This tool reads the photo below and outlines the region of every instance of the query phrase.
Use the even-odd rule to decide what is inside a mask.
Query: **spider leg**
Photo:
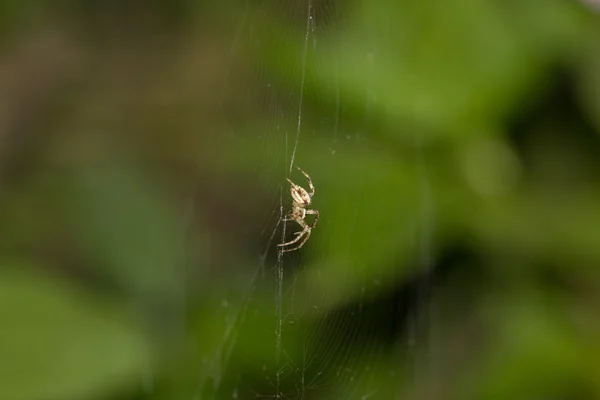
[[[296,238],[288,242],[276,245],[279,247],[281,247],[296,243],[297,242],[308,232],[310,232],[310,229],[307,225],[303,230],[297,233],[294,234],[298,236]]]
[[[291,212],[281,219],[281,221],[285,221],[283,222],[290,221],[298,221],[297,217],[294,214],[294,212]],[[303,219],[305,214],[304,215],[304,211],[303,214],[301,217],[301,219]]]
[[[311,188],[311,193],[309,194],[311,197],[314,196],[315,190],[311,179],[310,176],[299,167],[296,168],[306,177],[309,184],[310,190]]]
[[[286,178],[288,182],[289,182],[292,187],[296,188],[299,186],[297,185],[292,181],[288,178]]]
[[[315,210],[306,210],[305,214],[310,214],[315,215],[315,218],[313,222],[310,226],[311,229],[313,229],[316,225],[319,219],[319,211]]]
[[[300,232],[295,234],[298,236],[294,239],[288,242],[280,244],[278,244],[278,247],[281,247],[296,243],[297,242],[308,232],[310,233],[311,228],[307,225],[305,221],[301,219],[295,219],[298,223],[298,224],[302,226],[303,230]]]
[[[296,219],[292,218],[284,218],[281,220],[285,222],[289,221],[293,221]],[[293,235],[299,235],[304,233],[304,230],[301,231],[293,233],[295,234]]]
[[[289,249],[281,250],[282,253],[287,252],[289,252],[300,249],[306,242],[310,236],[311,232],[311,230],[307,230],[302,232],[306,232],[306,235],[304,236],[304,240],[297,246],[293,248]],[[298,236],[297,240],[298,239],[303,236]],[[294,242],[296,241],[295,239]]]

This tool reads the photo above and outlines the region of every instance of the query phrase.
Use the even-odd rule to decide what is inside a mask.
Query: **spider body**
[[[283,247],[289,245],[295,244],[303,238],[299,245],[289,249],[281,250],[282,253],[296,250],[302,247],[306,242],[310,236],[312,230],[316,225],[319,218],[319,211],[306,208],[310,205],[315,192],[310,176],[299,167],[296,168],[307,178],[310,189],[310,193],[302,187],[287,179],[291,186],[290,191],[293,200],[292,209],[287,218],[284,218],[284,221],[296,221],[304,230],[295,233],[296,238],[286,243],[279,244],[278,247]],[[309,226],[304,219],[307,214],[316,216],[313,223]]]

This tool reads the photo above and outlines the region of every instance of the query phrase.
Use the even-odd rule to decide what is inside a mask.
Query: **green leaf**
[[[59,279],[23,267],[18,269],[12,268],[0,268],[0,378],[0,398],[13,400],[49,398],[54,399],[76,399],[87,398],[124,385],[133,385],[139,382],[140,372],[147,361],[147,349],[143,333],[131,321],[127,321],[116,309],[100,298],[91,296]]]

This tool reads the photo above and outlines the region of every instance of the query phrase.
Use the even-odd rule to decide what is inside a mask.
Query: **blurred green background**
[[[178,1],[4,1],[0,9],[0,400],[92,399],[96,400],[187,399],[600,399],[600,49],[599,6],[593,1],[274,0]],[[322,214],[308,242],[297,252],[278,254],[276,245],[290,239],[299,225],[279,221],[292,204],[286,177],[308,188],[296,165],[309,173],[317,190],[311,206]]]

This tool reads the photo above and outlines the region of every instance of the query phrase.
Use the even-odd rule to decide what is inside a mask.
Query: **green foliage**
[[[185,0],[174,2],[63,2],[51,11],[34,2],[6,2],[0,6],[6,54],[0,66],[0,86],[10,87],[0,129],[7,150],[0,151],[0,223],[4,230],[0,247],[0,399],[189,399],[274,397],[339,399],[364,398],[506,399],[523,398],[600,398],[598,359],[600,260],[600,163],[600,83],[597,17],[581,3],[559,1],[468,1],[236,2],[205,4]],[[292,160],[310,174],[317,190],[312,205],[322,216],[303,250],[279,255],[274,248],[284,238],[279,217],[290,205],[286,176],[304,186],[304,178],[289,166]],[[29,33],[52,25],[57,33],[52,71],[19,57]],[[285,233],[296,232],[297,224],[287,223]]]
[[[132,379],[139,379],[148,361],[149,344],[142,330],[131,322],[123,312],[122,306],[103,296],[91,296],[70,282],[62,281],[37,268],[21,263],[9,263],[5,261],[1,269],[0,290],[0,313],[3,327],[0,333],[0,351],[2,355],[0,397],[10,399],[57,398],[69,399],[88,398],[113,392],[122,385]]]

